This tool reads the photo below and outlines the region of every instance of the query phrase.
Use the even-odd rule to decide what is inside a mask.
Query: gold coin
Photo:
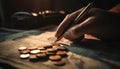
[[[21,54],[26,54],[30,53],[30,50],[27,49],[25,50],[20,51]]]
[[[39,53],[35,55],[38,57],[46,57],[46,54],[44,53]]]
[[[56,52],[58,50],[54,48],[48,48],[47,51],[50,52]]]
[[[34,46],[33,46],[28,47],[29,50],[34,50],[38,48]]]
[[[67,52],[65,51],[57,51],[57,53],[55,54],[59,55],[63,56],[61,55],[66,55]]]
[[[60,60],[58,61],[53,61],[53,64],[58,66],[65,65],[65,61],[64,60]]]
[[[53,56],[49,56],[49,59],[54,61],[55,60],[60,60],[61,58],[61,56],[57,55],[51,55]]]

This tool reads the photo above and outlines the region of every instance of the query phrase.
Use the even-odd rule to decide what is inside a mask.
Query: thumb
[[[91,31],[90,29],[92,29],[92,27],[94,24],[93,25],[94,22],[94,18],[96,17],[90,17],[88,18],[81,23],[78,24],[69,29],[64,35],[64,39],[65,38],[69,40],[74,40],[80,37],[86,33],[92,32]]]

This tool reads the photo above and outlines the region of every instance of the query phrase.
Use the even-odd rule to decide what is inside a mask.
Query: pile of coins
[[[55,65],[65,65],[65,60],[63,60],[63,57],[66,57],[67,55],[68,50],[62,45],[60,44],[54,44],[45,46],[40,47],[42,46],[38,47],[33,46],[27,47],[23,46],[25,47],[19,47],[18,50],[20,54],[20,58],[23,59],[29,59],[31,61],[46,60],[51,60],[51,62]]]

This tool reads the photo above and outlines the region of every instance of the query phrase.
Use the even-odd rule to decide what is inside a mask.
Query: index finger
[[[81,11],[83,9],[80,9],[70,14],[66,15],[66,16],[62,22],[61,22],[56,31],[55,36],[56,37],[60,37],[65,31],[68,27],[70,23],[72,23],[76,17]]]
[[[65,29],[69,24],[71,22],[69,18],[70,15],[67,15],[57,28],[56,32],[55,37],[57,37],[61,36],[64,32]]]

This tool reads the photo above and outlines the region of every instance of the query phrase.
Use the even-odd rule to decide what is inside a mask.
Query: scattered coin
[[[29,58],[30,54],[20,54],[20,58],[24,59]]]
[[[19,57],[22,59],[26,59],[29,58],[29,60],[35,62],[33,61],[44,60],[48,60],[48,59],[52,61],[54,65],[60,66],[65,64],[65,61],[61,58],[63,58],[63,56],[67,55],[67,51],[69,51],[63,46],[65,45],[61,45],[58,43],[54,43],[51,45],[44,46],[42,47],[38,47],[34,46],[26,47],[25,46],[21,47],[18,48],[20,55]]]
[[[29,51],[31,52],[29,53],[34,54],[40,53],[40,50],[36,50],[38,49],[34,50]]]
[[[34,50],[38,48],[35,46],[31,46],[27,48],[30,50]]]
[[[55,61],[56,60],[60,60],[61,58],[61,56],[57,55],[53,55],[48,57],[50,58],[48,59]]]
[[[46,54],[44,53],[39,53],[35,55],[40,58],[42,57],[46,57]]]
[[[32,61],[36,61],[38,59],[36,55],[35,54],[31,54],[29,57],[29,60]]]
[[[46,53],[48,56],[57,54],[54,52],[46,52]]]
[[[60,60],[58,61],[53,61],[53,64],[58,66],[65,65],[65,61],[64,60]]]
[[[47,51],[50,52],[56,52],[58,50],[54,48],[48,48]]]
[[[28,48],[24,46],[23,47],[19,47],[18,49],[19,51],[26,50]]]
[[[46,53],[48,51],[46,50],[40,50],[41,53]]]
[[[26,49],[19,52],[22,54],[26,54],[30,53],[30,50]]]
[[[57,53],[55,54],[63,56],[66,55],[67,52],[65,51],[57,51]]]
[[[29,58],[32,59],[36,59],[37,57],[37,56],[32,54],[32,56],[31,54]]]

